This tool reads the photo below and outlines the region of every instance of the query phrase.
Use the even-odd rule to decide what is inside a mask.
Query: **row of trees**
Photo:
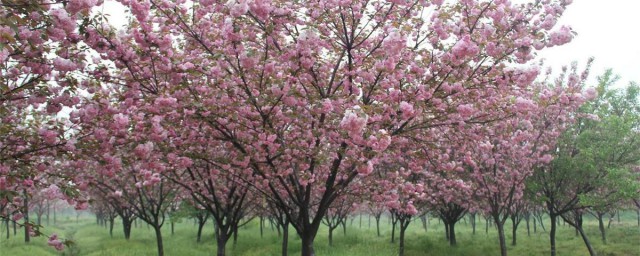
[[[21,213],[34,193],[53,184],[62,197],[84,210],[91,203],[106,210],[107,219],[122,218],[127,238],[135,217],[155,228],[159,256],[163,254],[161,227],[174,211],[186,202],[199,211],[203,224],[208,215],[216,223],[218,255],[225,255],[225,245],[252,213],[266,211],[283,227],[292,226],[302,241],[302,255],[314,255],[313,242],[322,222],[335,229],[356,204],[368,204],[380,211],[389,210],[398,228],[402,255],[404,231],[413,218],[426,209],[439,214],[448,227],[450,240],[455,243],[455,223],[468,212],[489,215],[498,229],[502,255],[507,255],[504,226],[508,218],[517,218],[529,201],[546,207],[552,221],[560,217],[581,231],[581,214],[588,208],[607,207],[607,203],[638,197],[637,183],[631,170],[638,164],[638,122],[637,85],[624,92],[607,88],[614,77],[606,74],[597,88],[584,89],[588,67],[582,72],[574,65],[555,77],[541,71],[543,65],[530,62],[539,50],[568,43],[574,35],[570,28],[554,26],[570,1],[562,0],[513,4],[507,1],[461,1],[453,4],[440,1],[230,1],[225,4],[211,1],[121,0],[122,8],[131,14],[126,30],[111,28],[105,15],[95,13],[99,0],[44,1],[3,1],[0,18],[1,119],[0,136],[0,212]],[[551,228],[551,254],[555,255],[554,224]],[[50,243],[60,249],[58,238],[53,234]]]

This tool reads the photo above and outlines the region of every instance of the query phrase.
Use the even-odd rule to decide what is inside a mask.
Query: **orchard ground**
[[[87,214],[77,220],[75,216],[60,216],[56,224],[45,225],[44,233],[56,233],[63,237],[74,239],[75,245],[61,253],[46,245],[46,237],[34,238],[29,244],[24,244],[24,232],[19,230],[15,237],[11,229],[11,238],[5,239],[5,225],[0,226],[0,255],[5,256],[75,255],[98,256],[157,255],[153,229],[139,221],[137,227],[133,227],[131,241],[124,240],[120,223],[116,223],[113,237],[109,236],[108,228],[97,225],[95,219]],[[406,255],[500,255],[500,250],[497,241],[497,231],[491,226],[485,234],[485,223],[483,218],[477,219],[476,234],[472,235],[472,228],[468,219],[462,220],[456,225],[457,247],[450,247],[446,241],[443,224],[435,218],[429,220],[428,231],[424,230],[420,219],[414,219],[406,233]],[[354,216],[353,221],[349,220],[345,236],[340,228],[335,231],[333,248],[328,245],[327,228],[323,226],[317,236],[315,246],[317,255],[350,255],[354,256],[397,255],[397,236],[396,243],[390,243],[391,227],[388,219],[381,219],[381,236],[377,238],[374,218]],[[640,231],[635,212],[620,213],[620,223],[615,217],[607,231],[607,245],[601,242],[596,220],[585,215],[585,229],[600,256],[640,255]],[[196,227],[192,220],[185,220],[175,225],[175,233],[171,235],[171,224],[167,221],[163,227],[166,255],[211,255],[215,253],[215,240],[213,236],[213,224],[208,222],[200,243],[196,242]],[[261,238],[258,219],[254,220],[239,229],[239,236],[235,249],[232,240],[228,243],[227,251],[229,255],[281,255],[280,248],[281,240],[277,232],[267,224]],[[531,223],[531,236],[527,235],[526,222],[519,224],[517,245],[507,247],[511,255],[549,255],[548,232],[538,226],[535,234]],[[560,224],[558,236],[558,255],[589,255],[582,240],[569,225]],[[291,228],[289,242],[289,255],[300,255],[300,240]],[[506,226],[508,243],[511,244],[511,228],[509,220]],[[547,218],[544,223],[547,230],[549,226]]]

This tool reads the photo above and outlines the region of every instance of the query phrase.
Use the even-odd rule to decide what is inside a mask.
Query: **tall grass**
[[[47,246],[45,237],[34,238],[30,244],[24,244],[22,231],[7,240],[4,235],[4,226],[0,226],[0,256],[75,255],[100,256],[120,256],[124,255],[151,256],[156,255],[155,239],[153,229],[139,222],[137,228],[133,228],[131,240],[126,241],[118,222],[114,231],[114,236],[110,237],[107,228],[96,225],[95,220],[90,218],[82,218],[78,222],[70,218],[53,225],[45,226],[44,233],[55,233],[74,240],[75,245],[60,253]],[[471,225],[462,221],[455,226],[459,245],[451,248],[445,239],[444,226],[435,219],[431,219],[426,232],[423,228],[418,218],[409,227],[406,234],[406,248],[405,255],[411,256],[426,255],[462,255],[466,256],[481,255],[499,255],[499,249],[496,230],[490,227],[489,232],[485,234],[485,222],[478,220],[476,234],[472,235]],[[395,244],[390,243],[391,227],[387,219],[381,221],[381,237],[377,237],[373,217],[369,226],[368,216],[363,216],[361,224],[358,216],[347,227],[347,234],[343,236],[341,228],[336,230],[333,247],[328,247],[327,228],[321,228],[315,242],[316,255],[351,255],[356,256],[397,255],[397,237]],[[596,220],[587,217],[585,229],[599,255],[640,255],[640,231],[633,212],[623,214],[620,224],[615,219],[608,231],[608,244],[603,244],[600,239]],[[212,224],[208,223],[203,233],[203,241],[196,244],[196,234],[197,228],[191,220],[184,220],[176,224],[175,234],[171,235],[169,224],[165,224],[163,231],[166,255],[214,255],[216,250]],[[237,245],[234,249],[231,240],[227,246],[228,255],[244,255],[253,256],[280,255],[280,247],[281,241],[276,231],[267,226],[264,230],[264,237],[260,236],[258,221],[254,221],[240,229]],[[525,223],[521,223],[518,230],[518,245],[508,247],[509,255],[549,255],[548,232],[543,231],[538,225],[538,232],[527,235]],[[557,245],[559,255],[589,255],[581,239],[570,226],[560,224]],[[300,240],[291,229],[288,254],[295,255],[300,254]],[[510,243],[511,233],[507,231],[507,238]],[[505,230],[510,230],[510,225],[508,221]],[[544,223],[547,228],[550,223]]]

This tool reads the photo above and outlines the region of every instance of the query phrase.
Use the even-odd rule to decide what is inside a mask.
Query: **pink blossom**
[[[516,100],[515,104],[516,110],[521,112],[525,112],[536,109],[536,105],[532,100],[523,98],[522,97],[518,97]]]
[[[463,58],[467,56],[471,56],[476,55],[479,53],[479,47],[472,41],[468,35],[466,35],[454,45],[451,50],[454,55],[459,58]]]
[[[366,161],[368,162],[364,165],[362,165],[357,168],[357,172],[362,176],[366,176],[372,173],[373,171],[373,165],[371,161]]]
[[[347,111],[340,124],[341,127],[346,130],[351,138],[357,138],[362,135],[364,128],[365,127],[367,122],[367,118],[362,118],[352,111]]]
[[[116,129],[121,129],[126,128],[129,124],[130,121],[128,116],[125,115],[121,113],[117,114],[116,114],[113,116],[114,126]]]
[[[553,156],[549,154],[544,154],[546,155],[543,155],[540,159],[541,162],[545,164],[546,164],[550,163],[553,159]]]
[[[0,63],[6,61],[9,55],[9,53],[7,49],[5,48],[0,51]]]
[[[457,110],[461,117],[464,118],[468,118],[472,116],[474,114],[475,110],[472,104],[462,104],[457,107]]]
[[[54,9],[50,11],[50,13],[53,18],[54,22],[57,25],[54,27],[58,27],[61,28],[64,32],[68,33],[72,33],[75,29],[76,28],[76,24],[74,20],[70,17],[66,10],[64,9],[58,8],[60,9]]]
[[[550,46],[557,46],[565,44],[571,41],[573,37],[572,31],[571,28],[570,28],[566,26],[562,26],[559,30],[551,32],[549,39]]]
[[[162,107],[175,107],[178,100],[172,97],[159,97],[154,100],[155,105]]]
[[[59,71],[66,72],[72,71],[77,69],[77,65],[73,62],[67,59],[66,59],[58,57],[53,61],[53,65],[55,69]]]
[[[246,0],[240,0],[239,2],[234,0],[230,0],[227,4],[227,5],[230,9],[230,13],[233,17],[237,17],[241,16],[245,14],[249,11],[249,6]]]
[[[134,151],[135,155],[142,159],[144,159],[148,158],[150,154],[154,147],[154,146],[153,142],[146,142],[148,143],[140,144],[134,149]]]
[[[47,243],[48,245],[53,247],[57,250],[60,251],[64,250],[64,243],[58,239],[58,238],[57,234],[53,233],[49,238]]]
[[[598,95],[597,91],[593,87],[589,87],[591,88],[586,89],[584,93],[585,97],[587,100],[591,100],[595,99]]]
[[[400,104],[400,112],[401,110],[403,120],[406,120],[414,116],[415,116],[416,113],[415,113],[413,105],[407,102],[403,101]]]
[[[39,130],[39,134],[42,139],[43,139],[45,143],[51,145],[55,144],[59,141],[57,137],[59,135],[54,131],[43,128]]]

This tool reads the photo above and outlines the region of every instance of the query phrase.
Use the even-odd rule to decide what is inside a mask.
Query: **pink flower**
[[[588,100],[592,100],[595,99],[598,95],[597,91],[592,87],[591,87],[584,91],[585,98]]]
[[[57,234],[53,233],[49,238],[47,243],[49,244],[47,245],[54,247],[56,250],[61,251],[64,249],[64,243],[58,239],[58,238]]]
[[[545,164],[549,164],[553,159],[553,158],[550,154],[546,154],[544,155],[540,158],[540,161]]]
[[[135,155],[142,159],[144,159],[148,158],[150,154],[154,147],[154,145],[152,142],[148,142],[144,144],[139,144],[134,150]]]
[[[66,59],[58,57],[53,61],[53,65],[55,69],[59,71],[66,72],[72,71],[77,69],[77,65],[73,62],[67,59]]]
[[[536,109],[537,106],[536,105],[532,100],[523,98],[522,97],[518,97],[516,100],[515,105],[517,111],[521,112],[525,112]]]
[[[126,128],[129,124],[129,117],[121,113],[120,113],[113,116],[114,126],[117,129],[121,129]]]
[[[402,101],[400,104],[400,110],[402,114],[402,119],[405,120],[406,120],[414,116],[415,114],[414,108],[412,104],[408,103],[409,102]]]
[[[562,26],[558,31],[554,31],[550,33],[549,40],[550,46],[557,46],[565,44],[571,41],[573,37],[573,35],[570,27],[564,26]]]
[[[457,108],[457,110],[461,117],[466,119],[467,118],[471,117],[474,114],[475,110],[472,104],[462,104],[464,105],[459,105]]]
[[[361,176],[366,176],[372,173],[373,171],[373,164],[370,162],[372,161],[366,161],[368,162],[364,165],[359,166],[357,169],[358,174]]]
[[[348,132],[349,136],[353,139],[360,137],[362,134],[367,122],[367,118],[366,117],[362,118],[352,111],[347,111],[340,124],[340,126]]]
[[[464,37],[453,46],[451,50],[454,55],[459,58],[463,58],[467,56],[473,56],[478,54],[479,52],[479,47],[471,40],[469,35],[465,35]]]
[[[249,6],[246,0],[240,0],[240,2],[234,1],[236,0],[232,0],[227,3],[227,5],[230,9],[230,13],[233,17],[237,17],[241,16],[245,14],[249,11]]]

